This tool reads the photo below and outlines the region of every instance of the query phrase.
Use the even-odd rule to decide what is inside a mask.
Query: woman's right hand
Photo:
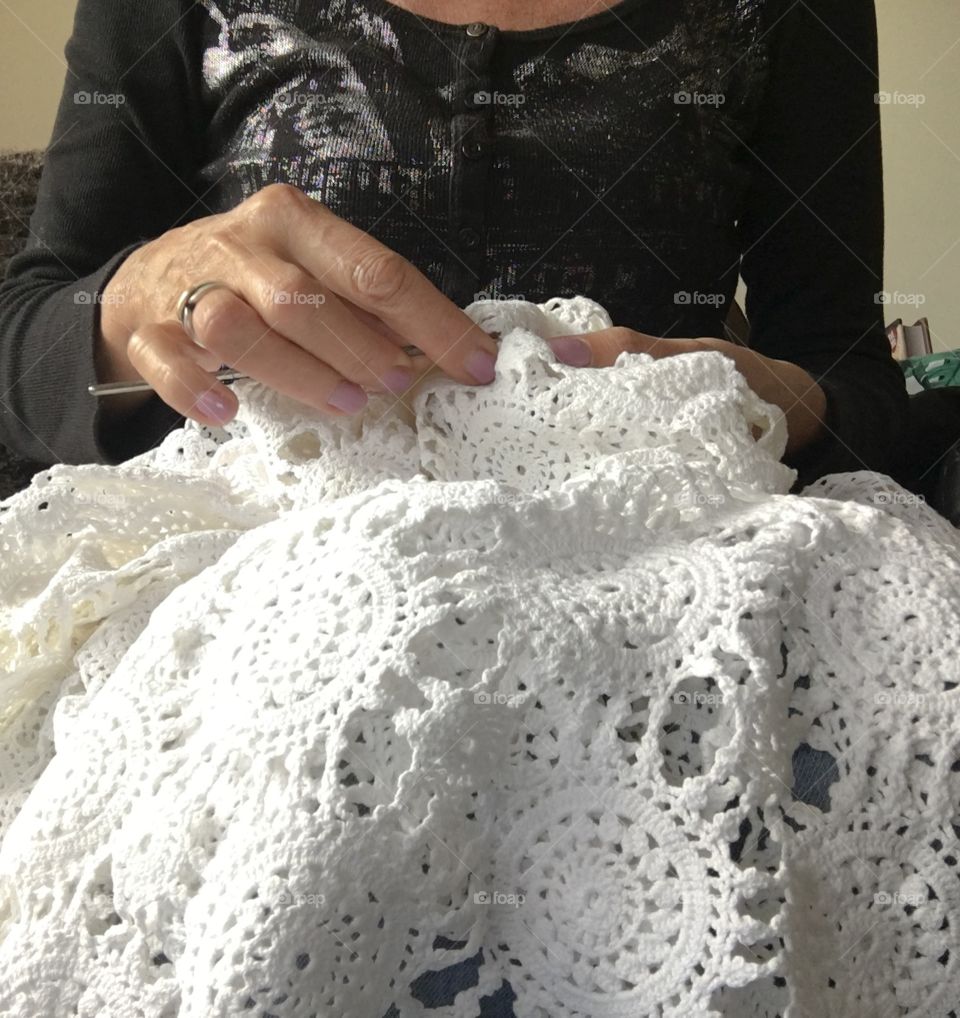
[[[144,380],[178,413],[208,424],[223,425],[237,413],[237,397],[212,374],[224,363],[297,400],[331,414],[354,413],[367,403],[366,389],[403,393],[434,365],[458,381],[480,385],[493,379],[497,344],[407,260],[291,185],[271,184],[232,209],[171,230],[133,251],[113,274],[102,295],[96,374],[101,382]],[[214,279],[233,288],[211,290],[198,301],[191,321],[200,346],[188,338],[176,316],[175,304],[184,289]],[[409,343],[427,356],[412,358],[402,350]]]

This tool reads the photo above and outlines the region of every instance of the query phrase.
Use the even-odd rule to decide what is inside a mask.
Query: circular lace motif
[[[0,575],[0,722],[17,741],[0,768],[0,1011],[15,1018],[211,1017],[257,1011],[283,1018],[475,1015],[515,990],[515,1014],[573,1018],[804,1014],[865,1018],[891,1014],[941,1018],[960,996],[957,956],[957,714],[960,546],[947,524],[876,475],[835,476],[803,499],[786,494],[795,475],[782,464],[783,415],[757,398],[729,360],[714,352],[656,359],[624,353],[610,369],[575,369],[558,363],[543,336],[609,325],[598,305],[579,298],[539,305],[493,301],[466,311],[502,333],[496,380],[484,388],[431,377],[412,400],[413,416],[390,412],[396,400],[373,397],[365,414],[334,419],[242,381],[238,420],[218,434],[188,422],[155,451],[115,467],[57,465],[0,508],[0,542],[9,552]]]
[[[672,1013],[702,1014],[703,996],[722,967],[731,924],[736,922],[736,902],[731,896],[732,874],[717,846],[691,834],[694,818],[683,816],[674,803],[653,800],[635,791],[606,786],[584,786],[555,791],[517,816],[498,852],[495,872],[500,886],[479,892],[490,904],[491,942],[519,997],[517,1013],[522,1015],[531,984],[534,1001],[552,997],[559,1012],[604,1016],[653,1015],[668,1007]]]
[[[954,991],[960,970],[960,887],[954,834],[922,823],[892,825],[864,815],[859,830],[838,830],[812,821],[807,832],[785,846],[785,864],[788,877],[788,906],[784,915],[784,931],[789,950],[791,978],[810,1012],[830,1018],[889,1013],[893,1004],[913,1018],[941,1018],[957,1003]]]

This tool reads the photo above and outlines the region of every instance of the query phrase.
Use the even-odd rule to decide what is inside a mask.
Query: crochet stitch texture
[[[866,472],[831,476],[792,496],[783,413],[759,400],[727,357],[712,352],[661,359],[624,353],[610,369],[570,368],[556,361],[543,337],[609,326],[601,306],[576,299],[476,302],[466,312],[502,337],[495,382],[475,388],[434,376],[418,391],[407,420],[390,396],[374,395],[362,415],[330,419],[251,381],[238,384],[240,416],[219,432],[189,421],[154,450],[119,466],[56,466],[0,506],[0,719],[0,1012],[13,1018],[236,1015],[477,1018],[483,1000],[508,982],[517,1015],[540,1018],[949,1015],[960,999],[957,860],[960,541],[948,523],[887,478]],[[803,743],[837,761],[824,810],[791,796],[793,752]],[[419,987],[428,975],[472,959],[477,977],[443,1006],[426,1010]]]

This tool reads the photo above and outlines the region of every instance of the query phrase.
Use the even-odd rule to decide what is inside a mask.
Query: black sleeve
[[[89,394],[86,386],[95,382],[93,342],[99,328],[100,294],[125,257],[145,241],[206,212],[192,185],[202,153],[203,117],[199,78],[199,20],[204,10],[190,0],[79,0],[72,33],[65,50],[68,69],[25,249],[11,260],[0,291],[0,441],[22,456],[42,462],[117,463],[155,445],[184,418],[154,395],[121,429],[104,429],[98,410],[104,403]]]
[[[825,437],[786,462],[800,471],[795,490],[826,473],[867,469],[891,474],[896,467],[908,404],[903,373],[892,357],[884,329],[883,305],[876,298],[883,289],[883,188],[878,86],[877,32],[874,0],[779,0],[771,5],[771,60],[768,85],[746,156],[751,169],[751,183],[739,223],[742,275],[747,287],[746,311],[750,324],[750,345],[763,354],[800,365],[818,381],[827,397]]]

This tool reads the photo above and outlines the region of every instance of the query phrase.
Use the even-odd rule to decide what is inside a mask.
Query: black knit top
[[[106,430],[86,386],[95,381],[92,352],[102,288],[130,250],[178,224],[230,208],[271,181],[293,183],[412,261],[461,306],[485,295],[540,300],[582,293],[604,304],[616,324],[664,337],[720,337],[739,272],[746,282],[752,347],[810,370],[828,395],[828,436],[794,461],[804,482],[832,470],[889,469],[906,400],[902,375],[889,353],[881,316],[883,213],[874,0],[628,0],[576,22],[527,31],[504,31],[485,24],[452,25],[414,15],[383,0],[80,0],[66,53],[70,69],[47,158],[27,249],[12,260],[0,294],[0,440],[35,460],[113,463],[153,446],[184,419],[154,396],[122,431]]]

